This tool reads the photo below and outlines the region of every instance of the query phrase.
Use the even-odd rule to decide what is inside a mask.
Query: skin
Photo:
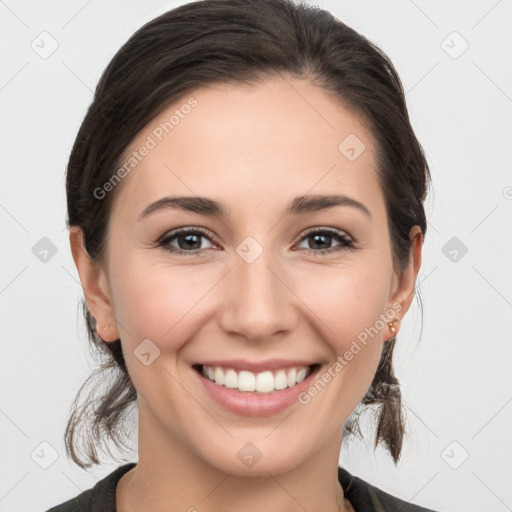
[[[85,252],[78,227],[70,228],[70,244],[89,308],[97,320],[99,335],[107,342],[121,339],[129,373],[138,393],[139,429],[139,460],[137,466],[123,477],[116,490],[118,511],[161,510],[236,511],[242,502],[245,510],[294,511],[302,507],[310,512],[351,510],[336,477],[344,423],[364,395],[375,374],[384,341],[394,336],[387,323],[309,404],[296,403],[281,413],[251,419],[222,409],[202,388],[190,365],[201,360],[299,358],[321,363],[320,376],[340,355],[345,353],[360,333],[396,304],[402,305],[394,325],[397,330],[413,299],[415,281],[421,264],[422,237],[418,225],[411,230],[412,249],[409,265],[400,277],[393,268],[384,197],[376,175],[375,147],[369,130],[349,109],[307,80],[273,78],[255,86],[218,84],[188,93],[199,103],[119,184],[108,225],[107,251],[103,263],[92,262]],[[138,217],[148,204],[168,195],[207,196],[224,204],[231,216],[221,219],[175,209],[162,209],[139,222]],[[344,206],[298,215],[283,215],[287,204],[298,195],[342,193],[366,205],[372,218],[352,206]],[[176,255],[156,243],[161,236],[179,227],[202,227],[212,236],[200,238],[192,250],[175,238],[169,245],[201,255]],[[308,230],[333,227],[357,240],[355,248],[319,254],[342,244],[334,238],[316,244]],[[349,134],[356,134],[367,148],[355,161],[349,161],[337,148]],[[146,367],[133,353],[143,339],[149,339],[160,348],[160,356]],[[237,246],[249,235],[264,249],[250,265],[236,253]],[[139,134],[130,147],[138,149],[159,122],[165,120],[187,100],[171,105]],[[260,460],[250,468],[241,463],[236,453],[249,441],[263,454]]]

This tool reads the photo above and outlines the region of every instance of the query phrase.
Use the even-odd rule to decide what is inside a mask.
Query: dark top
[[[436,512],[407,502],[393,496],[357,477],[352,475],[346,470],[338,467],[338,478],[344,492],[345,497],[349,500],[356,512]],[[92,488],[83,492],[74,498],[50,509],[46,512],[116,512],[115,500],[116,486],[123,475],[136,465],[136,463],[129,463],[118,468],[101,480]]]

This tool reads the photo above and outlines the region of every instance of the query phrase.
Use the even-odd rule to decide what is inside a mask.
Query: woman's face
[[[138,393],[140,442],[184,452],[224,472],[238,474],[280,473],[340,444],[344,422],[368,390],[378,364],[384,340],[393,336],[386,322],[395,316],[402,318],[412,299],[413,279],[407,272],[401,280],[394,274],[384,199],[377,177],[375,147],[369,132],[352,113],[308,81],[271,79],[257,86],[217,85],[194,91],[165,110],[138,135],[128,151],[138,162],[120,181],[109,222],[107,256],[98,281],[106,299],[87,297],[103,339],[121,339],[129,373]],[[102,323],[113,323],[108,332],[101,332]],[[323,196],[336,196],[336,200],[318,201]],[[178,228],[189,230],[176,236]]]

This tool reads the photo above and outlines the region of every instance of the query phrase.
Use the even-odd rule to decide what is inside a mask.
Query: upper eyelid
[[[190,227],[182,228],[178,228],[165,232],[157,241],[157,245],[164,245],[170,243],[170,241],[174,241],[177,237],[182,236],[189,234],[199,234],[204,237],[209,239],[213,244],[219,244],[216,237],[212,235],[204,228],[196,227],[192,226]],[[205,249],[200,249],[198,252]],[[190,251],[191,253],[194,251]]]
[[[207,238],[213,243],[219,244],[217,237],[213,235],[205,228],[190,226],[191,227],[179,228],[167,232],[159,238],[158,242],[161,243],[167,239],[173,239],[180,235],[191,233],[198,233]],[[359,243],[357,239],[345,230],[328,226],[317,226],[319,227],[308,228],[300,233],[295,244],[300,242],[307,236],[313,233],[319,233],[324,232],[332,234],[333,236],[337,235],[341,237],[346,236],[355,244]]]
[[[311,233],[322,232],[333,233],[331,234],[345,235],[355,241],[355,238],[345,230],[343,229],[326,226],[320,226],[313,228],[309,228],[301,233],[298,237],[303,237]]]

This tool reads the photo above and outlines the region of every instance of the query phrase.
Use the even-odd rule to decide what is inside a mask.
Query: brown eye
[[[202,247],[202,243],[201,239],[205,238],[211,241],[204,231],[198,228],[181,228],[167,234],[160,240],[158,245],[173,253],[191,255],[198,255],[202,253],[202,251],[211,247]],[[175,242],[177,246],[170,245]]]
[[[322,228],[324,229],[311,231],[304,235],[301,241],[306,241],[309,246],[305,248],[310,251],[310,254],[314,254],[323,255],[347,249],[355,248],[353,239],[343,232],[335,229],[330,229]],[[339,245],[332,247],[327,247],[334,241],[339,242]]]

